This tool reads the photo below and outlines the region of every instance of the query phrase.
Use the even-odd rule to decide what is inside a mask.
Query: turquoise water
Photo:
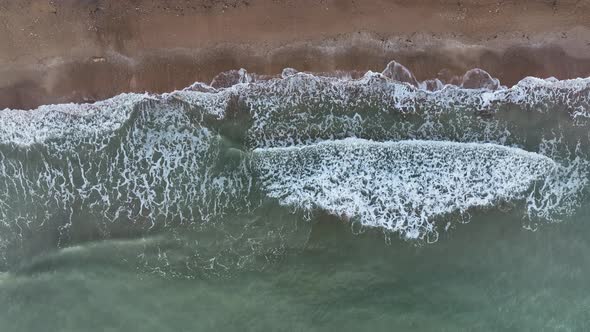
[[[0,326],[2,331],[329,331],[338,330],[497,331],[582,331],[590,329],[589,259],[590,217],[589,101],[590,81],[583,79],[566,81],[525,79],[513,88],[471,89],[450,86],[432,92],[401,83],[386,70],[383,75],[371,73],[360,79],[322,77],[285,71],[283,77],[261,82],[243,72],[236,73],[239,83],[226,88],[199,85],[166,95],[122,95],[97,104],[44,106],[34,111],[0,110],[0,258]]]

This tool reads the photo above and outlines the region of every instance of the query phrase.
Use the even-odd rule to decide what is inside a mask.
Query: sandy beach
[[[31,0],[21,1],[0,0],[0,108],[33,108],[41,104],[96,101],[124,92],[164,92],[185,87],[196,81],[209,82],[220,72],[241,68],[260,74],[276,74],[286,67],[312,72],[382,70],[391,59],[406,65],[419,79],[459,75],[472,68],[483,68],[507,86],[527,76],[569,78],[590,76],[590,2],[571,0],[556,1],[448,0],[338,0],[228,0],[162,1],[146,0],[124,1],[75,0],[53,1]]]

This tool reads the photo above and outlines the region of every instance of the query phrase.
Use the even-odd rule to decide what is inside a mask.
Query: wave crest
[[[357,220],[364,226],[379,227],[398,233],[407,239],[423,238],[437,232],[434,223],[436,218],[456,213],[463,214],[474,208],[492,207],[501,203],[524,199],[531,193],[536,182],[541,182],[558,169],[559,165],[548,157],[519,149],[489,144],[424,141],[374,142],[358,139],[347,139],[340,141],[323,142],[315,145],[299,147],[255,149],[255,168],[260,174],[262,185],[268,196],[278,199],[280,204],[308,211],[320,209],[334,215]]]

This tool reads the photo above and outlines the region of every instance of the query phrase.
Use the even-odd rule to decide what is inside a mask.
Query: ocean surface
[[[392,61],[383,72],[308,74],[286,68],[279,77],[262,77],[242,70],[223,73],[210,84],[197,83],[183,90],[161,95],[125,94],[91,104],[47,105],[32,111],[0,109],[0,331],[354,331],[589,331],[590,323],[590,79],[557,80],[527,77],[510,88],[476,68],[452,85],[435,79],[419,83],[405,67]]]

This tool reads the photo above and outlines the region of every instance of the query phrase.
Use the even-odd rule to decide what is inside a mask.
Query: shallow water
[[[285,71],[283,77],[263,82],[237,71],[235,85],[217,89],[201,84],[163,96],[125,95],[92,105],[48,105],[32,111],[0,110],[0,185],[3,189],[0,198],[0,325],[3,331],[140,331],[263,330],[308,331],[399,330],[440,331],[479,330],[582,331],[590,329],[590,293],[587,288],[590,207],[589,188],[590,164],[589,79],[565,81],[526,79],[511,89],[493,86],[491,78],[479,90],[448,86],[434,92],[400,82],[392,64],[381,74],[369,73],[361,79],[323,77]]]
[[[5,275],[0,285],[2,299],[0,321],[6,331],[114,331],[243,330],[354,330],[370,328],[376,330],[542,330],[582,331],[588,328],[590,298],[586,292],[590,262],[587,256],[589,229],[584,223],[590,215],[587,210],[583,215],[564,224],[544,228],[533,233],[519,227],[521,220],[502,214],[486,215],[456,229],[433,245],[417,246],[397,240],[387,245],[380,234],[351,235],[349,227],[333,219],[317,221],[307,239],[300,240],[274,257],[257,256],[257,270],[229,272],[218,266],[218,272],[190,279],[170,277],[164,268],[143,270],[133,264],[146,245],[139,240],[107,241],[64,250],[40,261],[18,273]],[[202,249],[198,246],[180,248],[167,245],[160,245],[170,255],[180,255],[177,259],[193,260],[190,255]],[[158,245],[156,241],[150,244],[155,257]]]

